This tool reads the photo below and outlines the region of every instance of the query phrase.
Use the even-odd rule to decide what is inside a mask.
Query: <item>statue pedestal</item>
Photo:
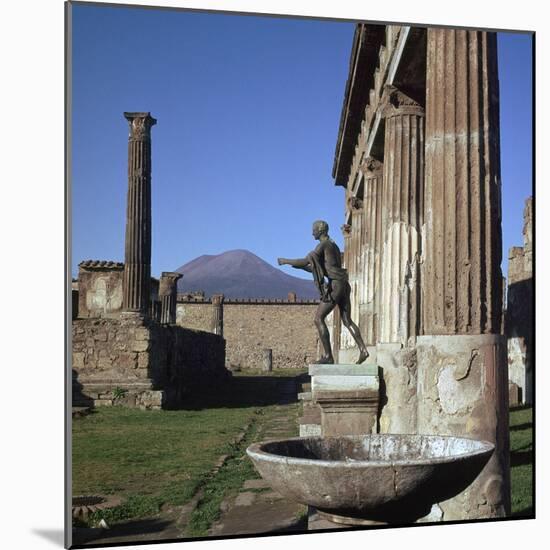
[[[311,382],[312,400],[321,408],[321,433],[322,437],[369,434],[376,431],[376,422],[379,404],[379,384],[378,367],[374,364],[364,364],[360,365],[348,364],[321,365],[316,364],[309,367]]]

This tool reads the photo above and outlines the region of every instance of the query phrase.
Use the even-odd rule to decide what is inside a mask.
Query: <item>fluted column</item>
[[[360,167],[364,177],[364,196],[363,200],[365,243],[365,255],[366,263],[364,269],[364,311],[362,315],[364,319],[364,329],[363,334],[367,345],[376,345],[379,330],[378,325],[378,313],[380,270],[381,233],[381,213],[382,203],[381,199],[383,176],[383,163],[369,156]]]
[[[502,300],[499,138],[497,53],[496,34],[488,32],[429,28],[427,34],[426,147],[426,191],[423,293],[424,335],[417,338],[417,432],[464,436],[494,442],[495,450],[490,460],[476,480],[460,495],[439,504],[447,520],[503,517],[510,513],[509,431],[508,418],[508,371],[505,337],[500,334]]]
[[[212,314],[211,329],[213,333],[218,335],[223,336],[223,310],[224,294],[214,294],[212,297]]]
[[[392,86],[387,86],[384,93],[385,136],[382,203],[382,245],[380,309],[383,314],[380,320],[380,342],[407,342],[409,336],[419,334],[420,328],[417,287],[418,283],[418,272],[417,265],[420,252],[424,202],[424,109],[414,100]]]
[[[159,296],[161,304],[161,324],[176,324],[177,287],[177,281],[182,278],[182,274],[175,272],[162,272],[160,280],[159,291]]]
[[[502,307],[500,180],[497,55],[496,34],[477,31],[428,29],[427,37],[426,216],[426,248],[424,317],[426,334],[468,334],[499,333]]]
[[[362,324],[360,318],[360,303],[362,283],[362,276],[364,267],[363,226],[363,202],[362,197],[351,196],[349,199],[349,208],[351,212],[351,232],[349,242],[350,249],[348,274],[351,291],[350,295],[351,309],[351,317],[360,327]]]
[[[348,270],[348,277],[353,258],[351,249],[352,241],[351,237],[352,235],[351,231],[352,227],[350,224],[342,224],[341,229],[344,239],[344,251],[342,254],[342,266]],[[339,342],[341,350],[351,346],[353,341],[349,332],[345,330],[341,322],[339,322],[340,332]]]
[[[130,131],[128,146],[128,183],[125,252],[123,307],[124,311],[135,311],[147,316],[149,307],[150,292],[151,250],[151,140],[150,129],[157,121],[147,113],[131,113],[127,112],[123,114],[129,122]]]

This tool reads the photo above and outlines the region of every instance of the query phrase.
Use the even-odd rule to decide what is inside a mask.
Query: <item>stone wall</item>
[[[178,301],[176,308],[176,324],[191,329],[211,332],[212,305],[210,301],[199,300],[201,301],[192,300],[187,302]]]
[[[533,279],[532,256],[532,196],[526,200],[524,212],[523,247],[511,247],[509,253],[507,303],[505,322],[505,331],[508,338],[508,361],[510,382],[518,385],[521,390],[521,401],[528,404],[532,403],[532,381],[533,333],[534,329],[533,322],[534,313],[533,308]]]
[[[273,350],[273,368],[302,368],[313,362],[317,355],[317,333],[313,321],[317,305],[315,301],[303,302],[263,300],[226,300],[223,304],[223,335],[226,341],[226,361],[229,366],[245,369],[256,369],[261,368],[264,349],[269,348]],[[212,331],[213,306],[209,300],[194,300],[184,301],[180,299],[177,305],[176,321],[178,325],[198,330]]]
[[[111,317],[119,314],[122,308],[123,292],[123,276],[124,264],[118,262],[89,260],[79,264],[78,285],[78,317],[83,318]]]
[[[222,338],[212,334],[173,326],[161,326],[157,322],[135,316],[121,314],[119,318],[89,319],[78,319],[73,321],[72,337],[73,399],[77,404],[111,405],[118,401],[127,405],[145,408],[157,408],[177,405],[184,395],[203,384],[214,385],[228,374],[225,368],[225,344]]]

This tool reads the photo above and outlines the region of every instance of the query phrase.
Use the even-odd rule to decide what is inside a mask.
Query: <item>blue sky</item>
[[[85,259],[124,260],[124,232],[127,180],[127,124],[123,111],[149,111],[159,121],[152,131],[153,275],[176,268],[198,256],[239,248],[248,249],[275,266],[277,256],[300,257],[312,249],[311,222],[319,218],[328,220],[333,238],[342,245],[341,227],[344,211],[344,189],[334,186],[331,174],[354,27],[353,23],[77,5],[73,7],[72,186],[73,222],[72,270],[76,276],[78,263]],[[499,34],[504,259],[510,246],[521,245],[522,211],[525,198],[531,194],[531,40],[528,35]],[[289,273],[300,276],[298,271],[286,268]]]

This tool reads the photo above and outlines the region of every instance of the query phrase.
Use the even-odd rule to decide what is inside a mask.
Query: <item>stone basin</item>
[[[493,453],[494,445],[490,442],[449,436],[380,434],[374,435],[327,437],[304,437],[255,443],[246,452],[263,478],[278,492],[289,499],[315,507],[323,515],[332,521],[349,524],[394,523],[409,523],[428,515],[432,505],[455,496],[468,487],[479,474]]]

